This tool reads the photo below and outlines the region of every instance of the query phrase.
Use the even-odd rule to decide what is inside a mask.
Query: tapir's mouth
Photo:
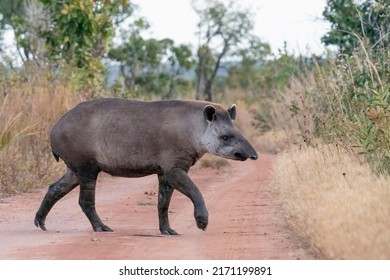
[[[244,160],[248,159],[248,156],[245,154],[239,152],[235,152],[234,154],[235,160],[246,161]]]
[[[235,160],[245,161],[246,160],[249,158],[252,160],[256,160],[258,158],[257,154],[253,155],[248,155],[243,153],[237,152],[234,153]]]

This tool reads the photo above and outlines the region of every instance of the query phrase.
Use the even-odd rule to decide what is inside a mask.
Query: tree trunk
[[[208,101],[213,101],[212,86],[212,81],[208,80],[207,80],[204,92],[205,100]]]
[[[201,99],[201,95],[204,91],[205,85],[204,86],[205,77],[205,73],[204,66],[205,68],[204,58],[202,54],[200,48],[198,51],[198,67],[197,72],[196,91],[196,97],[195,95],[196,100],[200,100]]]

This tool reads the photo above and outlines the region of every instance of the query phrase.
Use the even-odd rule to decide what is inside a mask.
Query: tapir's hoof
[[[168,228],[164,230],[160,229],[162,230],[160,230],[161,234],[166,235],[178,235],[178,233],[174,230],[170,228]]]
[[[205,230],[208,224],[208,217],[206,216],[196,216],[195,219],[196,219],[197,227],[200,229]]]
[[[45,231],[46,231],[45,222],[44,220],[39,218],[39,217],[36,216],[34,220],[34,222],[35,226],[40,228]]]
[[[103,224],[98,225],[94,226],[93,227],[94,231],[97,232],[113,232],[113,230],[109,227]]]

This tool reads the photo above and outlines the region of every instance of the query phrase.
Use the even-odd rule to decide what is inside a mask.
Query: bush
[[[291,143],[302,145],[315,146],[320,142],[335,143],[362,156],[368,161],[375,172],[390,174],[390,104],[390,50],[384,49],[375,51],[363,45],[350,55],[340,55],[335,59],[330,58],[320,65],[314,60],[315,67],[311,70],[302,72],[299,77],[290,79],[288,87],[278,93],[276,98],[268,103],[267,110],[272,129],[278,130],[283,129],[292,134]]]

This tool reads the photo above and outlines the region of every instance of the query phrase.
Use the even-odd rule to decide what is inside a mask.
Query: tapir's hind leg
[[[101,232],[105,231],[112,232],[113,230],[107,226],[103,224],[96,211],[95,206],[95,200],[96,178],[92,179],[85,177],[79,177],[80,183],[80,189],[79,204],[89,220],[94,230],[94,231]]]
[[[168,215],[168,210],[171,199],[174,189],[171,185],[169,185],[164,176],[165,175],[158,175],[159,184],[158,199],[158,205],[159,227],[160,231],[162,234],[171,235],[177,235],[177,232],[170,227]]]
[[[79,180],[71,170],[67,168],[67,171],[64,176],[50,186],[36,214],[34,222],[37,227],[39,226],[42,230],[46,230],[45,223],[45,219],[49,212],[57,201],[59,200],[67,194],[77,186],[79,185]]]

